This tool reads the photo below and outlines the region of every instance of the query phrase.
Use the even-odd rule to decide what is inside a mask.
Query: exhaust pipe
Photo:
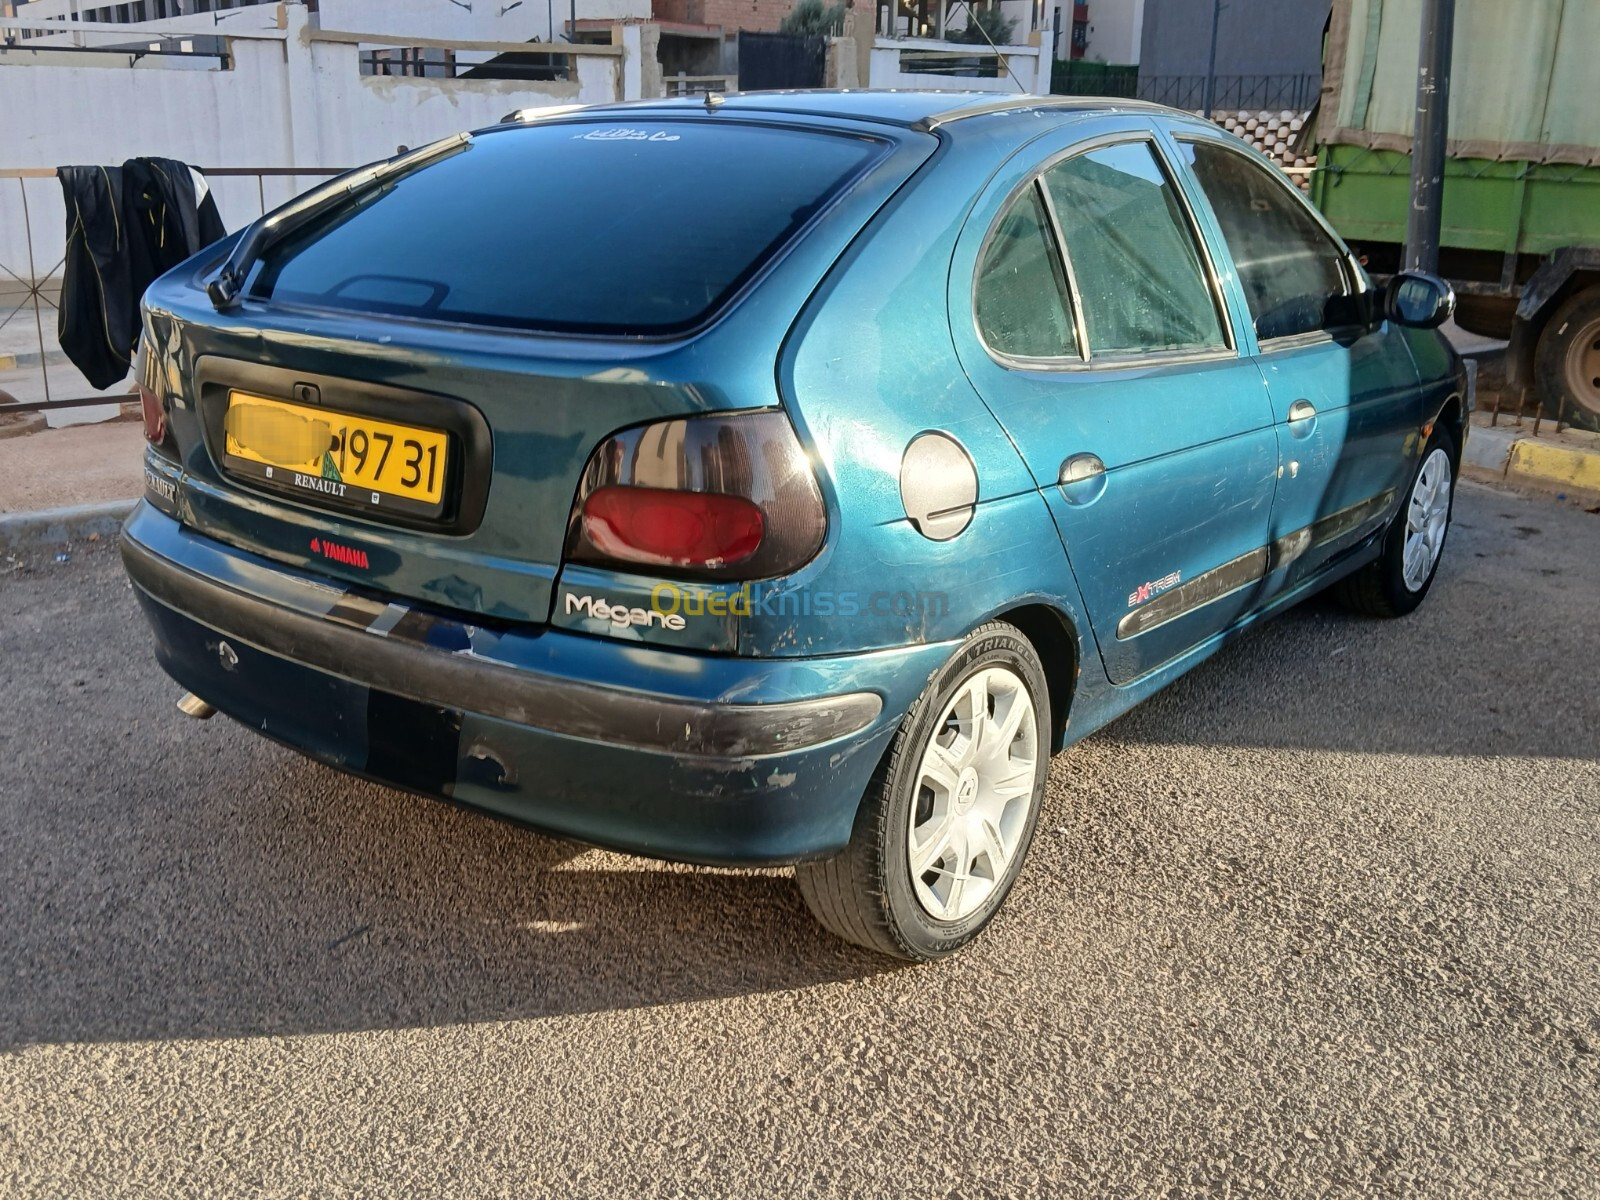
[[[206,720],[214,716],[217,711],[215,707],[191,692],[187,693],[177,701],[177,708],[187,716],[200,720]]]

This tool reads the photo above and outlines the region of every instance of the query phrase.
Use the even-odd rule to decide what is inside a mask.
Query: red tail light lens
[[[153,445],[160,446],[165,442],[167,433],[166,413],[160,398],[141,381],[138,388],[145,438]]]
[[[569,528],[567,560],[624,569],[646,566],[658,574],[685,578],[754,580],[788,574],[811,559],[821,546],[827,520],[818,484],[800,443],[784,412],[767,411],[660,421],[612,435],[595,450],[585,470]]]
[[[152,446],[162,447],[166,442],[168,434],[166,407],[157,389],[161,387],[161,367],[159,355],[151,350],[151,338],[147,328],[140,339],[134,362],[134,369],[145,437]]]
[[[678,567],[712,568],[729,567],[749,559],[761,545],[763,521],[760,509],[749,499],[716,493],[699,493],[614,485],[601,488],[585,500],[581,515],[584,536],[601,552],[620,559]]]

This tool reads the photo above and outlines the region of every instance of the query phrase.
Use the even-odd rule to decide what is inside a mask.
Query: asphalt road
[[[200,725],[177,715],[114,555],[105,544],[0,565],[0,1192],[7,1196],[1166,1196],[1185,1195],[1600,1196],[1600,515],[1467,485],[1435,593],[1411,620],[1381,624],[1315,602],[1260,630],[1054,764],[1038,842],[1006,914],[968,953],[934,967],[899,967],[834,943],[812,926],[784,874],[683,870],[577,847],[333,774],[220,719]]]

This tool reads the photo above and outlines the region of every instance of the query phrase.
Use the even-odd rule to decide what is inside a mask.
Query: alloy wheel
[[[1402,572],[1403,581],[1408,591],[1417,592],[1426,586],[1442,549],[1449,518],[1452,484],[1452,471],[1449,457],[1443,448],[1435,448],[1427,456],[1413,486],[1406,517]]]
[[[1019,676],[1006,667],[987,667],[965,680],[947,706],[921,759],[909,821],[907,858],[916,897],[923,909],[936,920],[958,921],[977,911],[1006,879],[1027,829],[1040,744],[1039,721],[1033,697]]]

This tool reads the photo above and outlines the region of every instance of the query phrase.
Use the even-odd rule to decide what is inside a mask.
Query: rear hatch
[[[344,197],[259,250],[234,305],[215,309],[203,290],[221,263],[179,269],[146,296],[147,343],[185,473],[181,516],[204,534],[277,560],[429,603],[526,623],[547,620],[575,493],[589,455],[612,431],[665,417],[778,405],[773,362],[792,319],[852,237],[934,148],[932,137],[893,129],[783,119],[608,110],[482,132],[423,164]]]

